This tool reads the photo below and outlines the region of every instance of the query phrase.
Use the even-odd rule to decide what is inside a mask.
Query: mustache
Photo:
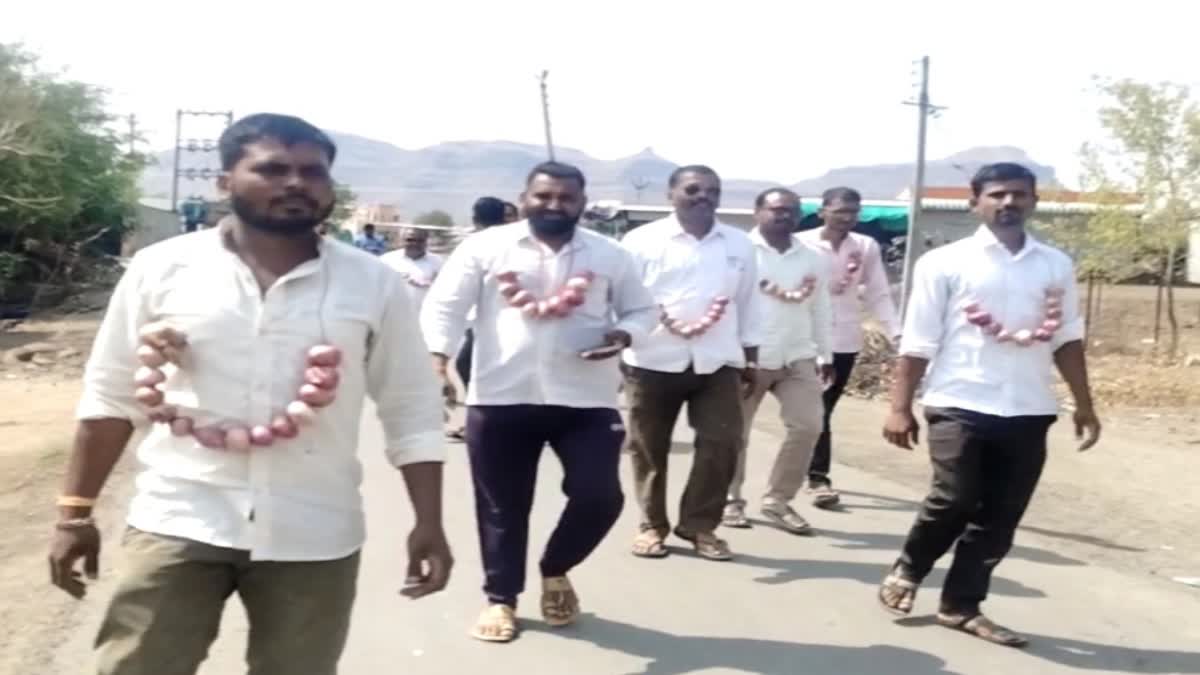
[[[319,207],[319,203],[306,195],[298,194],[293,194],[271,200],[269,204],[273,207],[287,204],[289,202],[298,201],[302,202],[306,205],[315,210]]]

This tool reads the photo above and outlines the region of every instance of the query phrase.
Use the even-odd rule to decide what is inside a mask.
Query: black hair
[[[1037,179],[1034,173],[1026,167],[1020,164],[1009,162],[1000,162],[982,166],[976,173],[970,183],[972,192],[975,197],[979,197],[986,183],[1021,180],[1028,182],[1032,192],[1036,194],[1037,188]]]
[[[515,212],[519,211],[517,205],[511,202],[506,201],[503,202],[505,210],[511,209]]]
[[[473,206],[473,223],[479,226],[486,227],[503,224],[505,221],[505,202],[495,197],[489,196],[485,196],[477,199]]]
[[[828,206],[834,201],[839,201],[855,203],[861,203],[862,199],[861,195],[857,190],[847,187],[836,187],[824,191],[822,195],[822,206]]]
[[[555,161],[547,161],[539,164],[532,169],[527,176],[526,181],[527,186],[532,182],[534,178],[540,175],[545,175],[560,180],[574,180],[578,182],[581,189],[586,188],[586,180],[582,171],[575,166]]]
[[[755,209],[761,209],[764,205],[768,197],[777,193],[785,197],[794,199],[798,202],[801,200],[798,194],[791,190],[783,187],[774,187],[765,190],[758,195],[754,202]]]
[[[721,180],[720,177],[714,169],[705,165],[687,165],[676,168],[670,175],[668,181],[668,187],[672,188],[676,187],[680,179],[684,174],[691,173],[713,177],[719,184]]]
[[[363,226],[364,231],[368,229],[372,230],[376,229],[374,224],[372,223],[368,223]]]
[[[230,171],[244,155],[244,146],[268,138],[276,140],[288,147],[301,143],[311,143],[323,148],[332,166],[337,152],[336,146],[327,134],[301,118],[294,116],[270,113],[260,113],[243,117],[224,130],[218,142],[219,153],[223,171]]]

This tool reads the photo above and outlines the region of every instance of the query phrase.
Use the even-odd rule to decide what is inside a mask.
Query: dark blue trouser
[[[516,606],[517,597],[524,589],[530,513],[533,503],[539,460],[544,446],[548,443],[563,465],[564,474],[562,489],[567,498],[566,506],[546,546],[540,565],[542,576],[562,576],[583,561],[607,535],[619,516],[625,500],[619,482],[619,457],[626,430],[616,409],[529,405],[471,406],[467,412],[466,439],[475,493],[477,522],[485,576],[484,592],[491,602]]]

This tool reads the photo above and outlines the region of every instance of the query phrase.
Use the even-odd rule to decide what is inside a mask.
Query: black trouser
[[[568,501],[547,542],[539,566],[543,577],[562,577],[588,557],[609,532],[621,513],[624,502],[619,475],[619,460],[625,432],[618,410],[605,408],[575,408],[545,405],[509,405],[505,406],[470,406],[467,414],[466,439],[475,493],[477,522],[485,576],[484,591],[490,602],[515,606],[525,584],[530,512],[533,504],[539,460],[547,443],[563,465],[562,489]]]
[[[471,374],[473,341],[473,331],[467,328],[463,343],[455,359],[455,367],[465,390],[469,384]]]
[[[920,582],[957,539],[954,559],[943,586],[941,608],[948,612],[976,613],[987,595],[993,571],[1012,546],[1015,531],[1034,492],[1046,458],[1046,437],[1055,416],[1000,417],[954,408],[926,408],[928,442],[933,469],[932,487],[906,540],[898,564],[904,577]]]
[[[858,353],[833,353],[834,378],[830,387],[823,392],[824,412],[823,429],[815,445],[809,471],[809,483],[830,484],[829,474],[831,467],[831,418],[835,407],[843,393],[852,372]]]

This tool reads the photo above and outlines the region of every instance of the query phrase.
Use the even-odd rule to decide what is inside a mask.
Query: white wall
[[[1200,223],[1193,223],[1189,240],[1187,260],[1187,282],[1194,283],[1200,284]]]

